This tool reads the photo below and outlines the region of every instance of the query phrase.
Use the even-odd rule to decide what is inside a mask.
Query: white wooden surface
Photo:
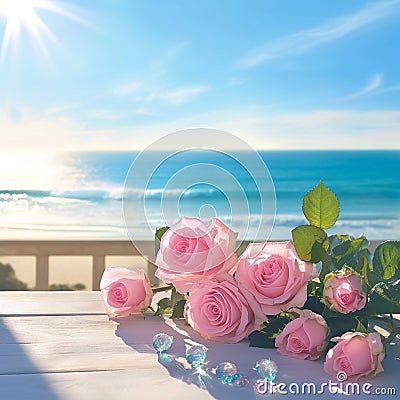
[[[251,369],[258,359],[269,357],[277,362],[279,369],[277,381],[285,383],[313,382],[317,385],[330,380],[322,369],[323,361],[302,361],[280,356],[275,350],[250,348],[247,342],[232,345],[206,342],[182,322],[151,316],[112,320],[105,315],[100,292],[0,292],[0,399],[26,399],[33,400],[130,399],[260,399],[272,396],[256,394],[251,387],[257,378],[257,373]],[[186,345],[200,342],[209,348],[208,359],[210,368],[225,360],[236,362],[240,371],[250,377],[250,385],[245,388],[233,388],[221,384],[214,378],[207,382],[207,391],[198,387],[196,378],[185,363],[184,357]],[[399,369],[400,365],[400,344],[397,338],[384,364],[385,372],[370,381],[373,386],[372,391],[376,388],[395,388],[398,394],[384,397],[396,399],[400,397]],[[152,336],[160,331],[174,335],[175,340],[170,352],[177,359],[168,364],[160,364],[151,345]],[[321,398],[337,399],[350,397],[325,393]],[[289,395],[285,398],[310,398],[310,395]],[[355,398],[372,398],[367,395],[360,395]],[[281,397],[275,393],[272,397]],[[373,395],[375,399],[382,396]]]

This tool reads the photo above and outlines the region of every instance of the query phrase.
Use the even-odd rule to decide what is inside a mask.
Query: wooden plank
[[[258,375],[252,368],[258,359],[269,357],[277,362],[279,369],[277,381],[288,384],[292,382],[313,382],[317,384],[328,381],[330,377],[323,372],[323,360],[307,362],[282,356],[274,349],[249,348],[247,340],[236,344],[227,344],[205,341],[182,320],[151,316],[110,319],[104,314],[96,315],[96,310],[103,311],[104,306],[99,292],[2,292],[0,296],[0,310],[7,309],[8,316],[0,316],[0,399],[62,400],[99,399],[107,400],[116,397],[120,400],[136,398],[151,399],[205,399],[209,398],[228,399],[259,399],[252,387]],[[200,343],[209,348],[207,359],[210,370],[223,360],[234,361],[241,372],[249,376],[251,385],[243,389],[233,388],[219,383],[214,376],[207,386],[207,390],[200,390],[196,384],[196,377],[183,359],[188,345]],[[374,387],[395,387],[399,394],[398,367],[400,356],[400,341],[396,338],[383,364],[386,371],[370,381]],[[153,335],[159,332],[165,332],[174,336],[174,342],[168,353],[175,357],[170,363],[160,363],[151,344]],[[327,395],[322,397],[336,399],[338,395]],[[307,395],[295,397],[302,399],[311,397]],[[356,398],[365,399],[371,397],[361,395]]]
[[[259,399],[251,387],[259,375],[252,368],[258,359],[268,357],[276,361],[279,367],[278,382],[314,382],[317,386],[330,379],[323,371],[323,360],[307,362],[307,368],[303,368],[305,361],[282,356],[274,349],[250,348],[246,341],[236,344],[223,344],[204,340],[181,320],[173,321],[159,317],[133,318],[110,320],[104,316],[87,316],[69,315],[59,316],[7,317],[0,320],[0,352],[2,359],[0,366],[0,398],[19,398],[5,391],[12,384],[28,385],[32,389],[31,399],[38,399],[38,389],[43,387],[64,399],[99,398],[95,392],[102,388],[98,395],[118,391],[118,398],[142,397],[148,399],[160,394],[159,389],[175,394],[170,398],[185,399],[189,395],[226,399]],[[220,384],[213,375],[205,392],[196,387],[196,376],[184,360],[186,346],[199,343],[209,348],[207,359],[210,370],[223,360],[234,361],[241,372],[249,376],[251,383],[247,388],[239,389]],[[379,375],[371,381],[374,387],[396,387],[399,391],[397,361],[400,354],[398,341],[384,363],[385,373]],[[165,332],[174,336],[174,343],[168,353],[176,358],[169,363],[161,364],[151,346],[151,339],[156,332]]]
[[[101,293],[98,291],[34,291],[16,291],[10,292],[0,291],[0,316],[27,315],[57,315],[106,314],[105,307]],[[163,297],[167,296],[166,292],[156,293],[153,299],[153,307]]]
[[[213,382],[213,389],[203,390],[188,380],[179,379],[179,375],[173,378],[167,369],[156,363],[152,367],[135,370],[86,372],[77,372],[54,374],[10,375],[0,377],[0,398],[6,400],[90,400],[109,400],[113,399],[122,400],[207,400],[216,399],[243,400],[243,390],[223,385],[218,382]],[[250,396],[244,397],[249,400],[256,397]]]
[[[0,291],[0,316],[15,315],[46,315],[69,314],[105,314],[105,307],[100,292],[71,292],[67,291],[63,292],[18,291],[14,292],[4,292]]]
[[[0,365],[0,374],[35,373],[38,369],[42,372],[52,373],[76,371],[118,370],[136,368],[150,368],[158,358],[151,344],[151,339],[158,330],[163,321],[155,318],[146,319],[133,317],[121,322],[111,320],[105,315],[91,315],[87,316],[79,315],[53,316],[11,317],[4,317],[0,323],[0,332],[3,339],[0,345],[0,352],[2,361]],[[132,336],[127,330],[136,330],[136,334]],[[25,357],[34,362],[26,362]]]

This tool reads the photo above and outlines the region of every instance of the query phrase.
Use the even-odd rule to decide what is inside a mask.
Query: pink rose
[[[153,294],[149,280],[143,270],[136,272],[126,268],[107,268],[104,272],[100,283],[100,287],[109,317],[125,317],[131,314],[138,314],[144,312],[150,305],[152,300]]]
[[[305,310],[293,309],[292,311],[296,312],[299,316],[297,319],[293,320],[287,324],[282,332],[276,337],[275,344],[278,351],[283,355],[300,359],[315,360],[320,356],[326,345],[326,339],[328,332],[328,328],[326,322],[322,316],[309,310]]]
[[[204,338],[210,340],[228,343],[234,343],[238,342],[246,337],[252,332],[259,329],[265,318],[257,302],[253,298],[249,303],[235,281],[229,274],[225,273],[213,279],[206,279],[199,282],[191,288],[185,308],[185,317],[190,326]]]
[[[366,334],[358,332],[348,332],[339,337],[334,338],[331,340],[338,343],[328,351],[324,365],[325,371],[336,378],[339,372],[343,372],[347,375],[347,379],[351,381],[356,381],[363,376],[370,378],[383,371],[381,363],[384,357],[384,350],[380,335],[377,333]]]
[[[310,263],[302,261],[298,256],[293,245],[290,241],[280,242],[250,243],[239,259],[237,270],[235,277],[239,284],[246,288],[255,298],[260,304],[265,315],[275,315],[283,310],[286,310],[292,307],[302,307],[307,299],[307,285],[309,280],[313,277],[316,272],[314,265]]]
[[[207,227],[200,219],[194,218],[182,217],[179,222],[172,226],[162,237],[156,259],[155,263],[158,267],[155,275],[160,279],[167,283],[172,283],[180,294],[188,292],[193,283],[205,278],[211,278],[222,272],[227,272],[233,274],[236,268],[237,258],[235,252],[237,233],[233,231],[224,224],[218,219],[213,219]]]
[[[324,286],[323,295],[325,302],[330,309],[346,314],[353,311],[364,309],[366,302],[366,295],[363,289],[363,278],[357,273],[349,267],[345,267],[340,270],[326,275],[324,282]]]

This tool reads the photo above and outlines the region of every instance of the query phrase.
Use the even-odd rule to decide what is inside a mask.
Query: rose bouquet
[[[153,311],[156,315],[169,314],[174,318],[184,318],[191,327],[207,340],[235,343],[248,337],[251,346],[274,347],[283,355],[306,360],[314,360],[325,356],[324,370],[335,377],[338,372],[344,372],[349,380],[356,380],[363,376],[371,377],[383,370],[381,363],[385,353],[385,348],[400,332],[393,315],[400,313],[400,242],[389,241],[379,244],[372,257],[367,239],[363,236],[357,238],[347,235],[329,234],[325,231],[334,225],[339,215],[339,204],[336,195],[321,182],[305,195],[302,210],[309,224],[292,229],[292,241],[252,243],[238,256],[236,252],[237,233],[215,218],[207,225],[197,218],[182,217],[175,225],[158,229],[156,233],[156,276],[168,285],[152,291],[170,291],[170,296],[161,299]],[[150,307],[152,293],[149,282],[144,273],[115,268],[106,270],[100,283],[109,316],[120,317],[143,312]],[[385,324],[389,333],[386,338],[374,331],[374,321]]]

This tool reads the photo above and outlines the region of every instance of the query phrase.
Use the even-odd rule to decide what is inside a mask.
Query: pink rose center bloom
[[[176,247],[176,250],[181,253],[186,253],[189,247],[189,244],[187,240],[183,240],[179,242]]]
[[[292,335],[288,338],[288,342],[287,346],[288,350],[294,353],[300,353],[307,350],[305,343],[303,342],[301,338],[300,338],[296,336]]]
[[[270,298],[274,298],[283,295],[288,279],[288,266],[285,259],[280,256],[276,255],[272,255],[266,259],[260,259],[257,270],[255,272],[255,277],[256,281],[261,288],[262,286],[262,292]]]
[[[338,292],[338,296],[339,296],[343,304],[349,304],[353,303],[356,297],[356,295],[353,291],[353,293],[340,293],[340,289]]]
[[[335,364],[335,368],[337,372],[344,372],[348,375],[346,376],[351,376],[352,374],[352,369],[351,364],[347,357],[343,356],[337,358],[334,363]]]
[[[123,283],[118,282],[112,284],[109,289],[107,299],[109,305],[113,307],[118,308],[122,306],[126,303],[128,297],[128,293],[126,287]]]
[[[287,266],[286,265],[285,261],[280,257],[276,256],[271,256],[262,264],[263,268],[260,271],[260,277],[266,282],[272,282],[281,274],[283,269]]]
[[[210,318],[210,320],[218,320],[221,316],[221,314],[219,308],[214,304],[208,304],[207,307],[207,313]]]
[[[337,287],[335,295],[337,301],[338,301],[344,305],[349,305],[355,302],[355,301],[357,297],[357,291],[353,289],[353,288],[350,283],[346,280],[347,281],[341,282],[340,286]]]

